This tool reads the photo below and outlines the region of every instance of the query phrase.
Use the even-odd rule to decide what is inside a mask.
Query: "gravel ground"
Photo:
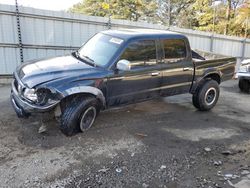
[[[47,131],[42,134],[37,133],[41,125],[39,114],[28,119],[18,119],[15,114],[10,104],[9,99],[10,86],[0,86],[0,187],[145,187],[189,188],[202,187],[212,188],[221,187],[250,188],[250,182],[250,104],[249,95],[240,93],[237,86],[237,81],[229,81],[222,84],[221,89],[221,95],[217,105],[211,112],[199,112],[192,106],[191,95],[187,94],[155,100],[108,111],[102,112],[99,116],[94,126],[87,132],[71,137],[65,137],[59,130],[56,121],[47,121]]]

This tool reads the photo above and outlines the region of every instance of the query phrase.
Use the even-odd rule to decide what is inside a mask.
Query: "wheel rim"
[[[215,102],[216,98],[217,92],[215,88],[209,88],[206,93],[205,96],[205,101],[206,105],[211,105]]]
[[[96,115],[96,108],[92,106],[90,107],[86,110],[85,111],[82,116],[80,122],[80,128],[82,132],[83,132],[90,128],[94,122]]]

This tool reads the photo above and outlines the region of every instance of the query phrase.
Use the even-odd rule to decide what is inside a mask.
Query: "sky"
[[[18,0],[18,4],[22,6],[26,6],[35,8],[51,10],[66,10],[72,6],[74,4],[75,4],[82,1],[80,0]],[[13,5],[15,4],[15,0],[0,0],[0,4],[8,4]]]

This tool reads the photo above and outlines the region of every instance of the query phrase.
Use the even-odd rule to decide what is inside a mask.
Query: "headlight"
[[[58,101],[57,96],[56,98],[56,93],[53,93],[50,89],[46,88],[38,88],[36,92],[37,94],[37,104],[42,105],[42,106],[45,105],[53,104]]]
[[[38,101],[37,100],[37,95],[35,89],[31,89],[27,88],[24,90],[23,96],[24,94],[24,97],[34,102]]]
[[[241,65],[239,68],[239,72],[250,72],[250,65]]]

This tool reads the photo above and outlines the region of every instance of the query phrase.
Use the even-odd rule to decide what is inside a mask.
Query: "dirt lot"
[[[221,96],[217,105],[211,112],[199,112],[192,106],[190,94],[161,99],[129,106],[119,109],[107,111],[100,114],[94,126],[88,132],[71,137],[66,137],[57,129],[58,124],[53,121],[47,123],[48,131],[39,135],[38,130],[41,125],[38,116],[23,120],[17,118],[11,106],[8,98],[10,86],[0,86],[0,187],[138,187],[166,187],[170,188],[223,187],[250,188],[250,182],[250,95],[240,93],[236,81],[230,81],[223,84],[221,88]]]

